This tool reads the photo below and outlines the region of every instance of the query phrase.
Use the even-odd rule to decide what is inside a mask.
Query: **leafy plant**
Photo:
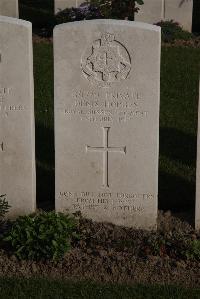
[[[144,3],[143,0],[91,0],[91,4],[96,6],[99,7],[101,14],[106,18],[114,18],[121,19],[134,20],[134,16],[135,12],[138,12],[139,8],[135,6],[137,5],[135,4],[141,5]]]
[[[168,21],[163,21],[156,23],[156,25],[161,27],[162,31],[162,41],[165,42],[174,42],[174,41],[179,39],[182,40],[188,40],[192,38],[193,38],[193,34],[189,33],[189,32],[182,29],[180,25],[172,20]]]
[[[134,15],[139,9],[136,4],[142,5],[144,0],[91,0],[86,2],[78,8],[66,9],[60,12],[56,15],[56,19],[58,24],[71,21],[75,21],[87,19],[93,19],[106,18],[113,19],[111,18],[121,19],[134,20]]]
[[[196,240],[190,240],[192,241],[188,242],[188,247],[185,252],[186,257],[189,259],[196,260],[194,259],[199,260],[200,260],[200,240],[198,239],[194,239]]]
[[[7,235],[5,236],[4,241],[8,243],[16,256],[20,259],[28,259],[32,260],[49,259],[57,260],[61,259],[64,255],[70,248],[71,239],[74,237],[78,237],[75,232],[77,222],[75,218],[71,216],[60,213],[50,212],[43,212],[35,215],[23,216],[19,217],[14,223]]]
[[[0,221],[2,221],[5,215],[9,210],[10,206],[7,201],[6,199],[6,195],[0,195]]]
[[[152,234],[145,238],[144,239],[144,247],[142,251],[143,254],[157,255],[162,256],[166,253],[166,241],[164,237],[165,236],[160,235],[156,233],[157,234]]]

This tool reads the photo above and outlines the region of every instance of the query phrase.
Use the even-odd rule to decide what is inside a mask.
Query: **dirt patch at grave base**
[[[33,38],[32,36],[33,40],[33,42],[37,44],[40,43],[45,43],[50,44],[48,43],[53,43],[53,37],[47,37],[49,38],[38,36],[40,35],[33,34]]]
[[[46,262],[19,261],[13,256],[9,257],[4,251],[0,251],[0,276],[8,276],[27,277],[36,276],[57,279],[90,280],[100,282],[128,283],[173,284],[183,285],[185,287],[199,287],[200,283],[200,262],[172,258],[164,253],[163,257],[150,255],[141,253],[141,243],[145,236],[149,236],[150,233],[142,231],[136,231],[132,229],[115,226],[111,224],[97,223],[87,220],[81,219],[79,229],[82,235],[80,240],[73,243],[72,250],[65,255],[64,259],[56,264],[50,261]],[[173,233],[181,230],[181,233],[195,235],[194,229],[187,223],[182,221],[178,218],[172,216],[168,213],[160,213],[158,231]]]
[[[175,40],[171,42],[168,43],[164,42],[163,41],[162,45],[165,46],[171,47],[169,46],[176,47],[185,47],[196,48],[200,48],[200,37],[195,37],[197,38],[193,38],[188,40]]]

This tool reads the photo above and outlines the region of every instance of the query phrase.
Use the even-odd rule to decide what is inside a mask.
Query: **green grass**
[[[200,61],[200,49],[188,48],[162,47],[162,53],[161,76],[161,96],[160,119],[160,158],[159,181],[159,205],[160,209],[182,210],[190,208],[194,208],[195,189],[196,149],[197,115],[198,99],[198,92]],[[34,47],[34,66],[35,88],[36,135],[37,175],[37,197],[39,205],[43,207],[48,200],[53,208],[54,196],[54,153],[53,112],[53,56],[52,45],[48,44],[36,44]]]
[[[161,208],[172,208],[176,209],[194,207],[195,189],[196,150],[197,115],[198,103],[199,70],[200,68],[200,49],[186,48],[179,48],[167,47],[162,49],[161,80],[161,99],[160,122],[160,162],[159,185],[159,203]]]
[[[143,285],[127,286],[112,284],[100,284],[88,282],[77,282],[79,283],[71,282],[56,281],[41,279],[22,279],[0,278],[0,298],[5,299],[62,299],[112,299],[185,299],[200,299],[200,290],[194,289],[187,289],[179,287],[165,286],[145,286]]]

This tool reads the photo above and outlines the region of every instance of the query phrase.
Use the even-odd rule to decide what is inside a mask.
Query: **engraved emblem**
[[[116,40],[114,35],[109,33],[103,33],[100,39],[95,41],[90,49],[87,49],[85,53],[82,58],[81,68],[84,75],[88,80],[94,84],[96,84],[100,87],[109,87],[112,83],[119,82],[127,78],[130,72],[131,68],[131,59],[126,47]]]

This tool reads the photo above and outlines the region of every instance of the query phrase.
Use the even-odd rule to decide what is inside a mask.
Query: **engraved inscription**
[[[90,49],[88,49],[82,58],[81,65],[82,71],[85,77],[92,83],[96,84],[100,87],[109,87],[112,83],[121,81],[127,78],[130,72],[131,68],[131,60],[130,55],[124,45],[115,39],[114,35],[110,33],[103,33],[100,39],[93,42],[93,44]]]
[[[135,193],[123,192],[104,192],[98,191],[100,192],[86,191],[76,192],[68,191],[64,191],[59,193],[59,200],[63,201],[67,201],[74,211],[95,210],[108,210],[118,212],[123,212],[133,214],[133,213],[142,214],[155,199],[156,196],[152,194]]]
[[[122,147],[110,147],[109,144],[109,132],[110,128],[108,127],[102,127],[103,131],[103,147],[98,147],[86,146],[86,152],[102,152],[103,154],[103,186],[104,188],[108,187],[109,189],[109,181],[108,177],[109,169],[108,156],[109,152],[116,152],[126,154],[126,146]]]
[[[2,151],[3,153],[4,149],[4,143],[2,141],[0,144],[0,151]]]
[[[94,123],[99,122],[100,124],[105,123],[104,126],[109,126],[115,123],[121,124],[125,123],[139,119],[145,119],[149,116],[149,112],[142,107],[145,105],[145,101],[140,92],[136,91],[134,87],[131,89],[127,89],[118,91],[101,89],[102,90],[94,90],[90,89],[84,90],[79,89],[73,90],[72,95],[73,103],[67,104],[63,107],[56,108],[68,119],[73,120],[81,120],[81,121]]]
[[[11,92],[11,88],[9,87],[1,87],[0,85],[0,104],[3,103],[7,96],[8,97],[9,96]]]

